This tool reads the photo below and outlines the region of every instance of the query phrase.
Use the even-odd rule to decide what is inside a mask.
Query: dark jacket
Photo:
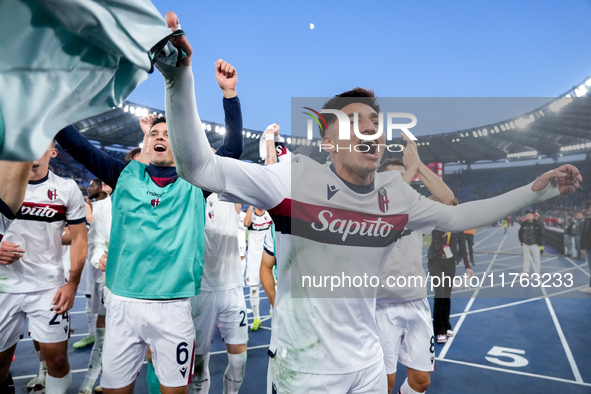
[[[544,226],[540,221],[535,220],[531,223],[524,221],[521,225],[518,236],[521,243],[530,244],[528,245],[536,244],[541,246],[545,244],[545,233]],[[531,242],[532,239],[535,242]]]
[[[432,237],[431,244],[428,251],[428,259],[445,258],[445,254],[443,251],[443,246],[447,244],[447,233],[435,229],[432,233]],[[458,235],[454,233],[450,238],[449,245],[453,254],[457,249]]]

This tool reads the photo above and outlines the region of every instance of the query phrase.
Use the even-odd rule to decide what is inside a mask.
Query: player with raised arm
[[[153,122],[149,135],[148,150],[150,161],[148,165],[135,161],[124,163],[109,156],[92,145],[74,127],[67,127],[58,134],[57,140],[73,157],[112,188],[113,217],[106,273],[106,286],[112,294],[106,300],[107,313],[101,385],[107,393],[131,393],[148,348],[152,350],[155,371],[160,381],[162,393],[184,393],[192,379],[195,333],[191,313],[190,298],[199,293],[203,268],[203,230],[205,226],[205,201],[203,191],[178,177],[167,131],[169,126],[163,117]],[[223,103],[226,116],[226,133],[223,144],[217,151],[217,155],[239,157],[242,151],[242,119],[239,100],[235,91],[237,78],[235,68],[221,60],[216,65],[217,78],[224,96]]]
[[[220,201],[217,194],[213,193],[207,198],[205,234],[204,271],[201,284],[201,293],[191,300],[196,334],[195,367],[195,377],[191,386],[193,393],[209,393],[210,380],[209,367],[210,350],[216,325],[218,326],[226,347],[228,358],[228,364],[223,377],[223,393],[237,393],[241,386],[246,366],[248,333],[246,305],[243,290],[243,282],[239,250],[238,225],[240,206],[236,204]]]
[[[405,183],[398,173],[375,174],[384,151],[377,148],[386,142],[383,132],[374,143],[366,141],[378,134],[378,108],[372,93],[359,88],[335,97],[325,104],[325,109],[342,111],[352,120],[349,130],[341,130],[336,117],[325,117],[328,127],[321,131],[324,143],[334,147],[330,152],[332,166],[322,165],[306,157],[295,156],[291,163],[279,163],[264,167],[212,155],[197,112],[190,61],[188,55],[179,67],[157,65],[166,80],[166,107],[169,118],[170,137],[180,176],[194,184],[219,193],[222,199],[269,209],[276,225],[278,266],[278,288],[275,302],[273,328],[269,351],[272,356],[272,383],[267,391],[288,392],[308,392],[328,387],[334,392],[385,392],[387,385],[375,319],[376,291],[371,287],[337,289],[336,298],[326,298],[327,289],[302,286],[301,281],[306,275],[339,274],[346,269],[348,275],[377,275],[396,241],[405,229],[427,232],[434,228],[450,231],[457,231],[481,226],[528,205],[575,190],[582,179],[576,167],[564,165],[539,177],[535,182],[494,198],[451,207],[425,199]],[[186,37],[180,36],[171,41],[188,53],[192,53]],[[364,153],[351,149],[351,143],[368,146]],[[310,324],[310,316],[314,316],[314,324]],[[318,190],[329,190],[326,195]]]
[[[385,287],[378,287],[376,317],[381,345],[384,352],[384,359],[388,383],[388,393],[392,392],[395,382],[398,361],[406,367],[407,377],[400,389],[401,394],[424,393],[430,385],[430,374],[434,369],[434,339],[429,306],[427,300],[427,282],[422,262],[423,236],[422,232],[405,230],[390,253],[380,274],[380,282]],[[402,137],[407,143],[404,153],[404,162],[396,159],[385,160],[381,165],[377,172],[398,171],[409,185],[418,173],[426,187],[432,194],[431,199],[449,205],[454,199],[454,195],[447,185],[428,168],[419,158],[416,143],[401,133]],[[400,278],[404,280],[404,286],[390,286],[387,278]]]
[[[0,297],[0,382],[5,379],[18,341],[24,330],[25,320],[29,319],[28,327],[33,339],[39,342],[41,355],[47,366],[45,388],[48,393],[67,393],[72,379],[67,356],[67,341],[69,337],[69,311],[73,305],[84,263],[87,245],[86,210],[82,194],[74,181],[56,176],[49,169],[49,160],[58,154],[53,141],[40,159],[33,162],[22,209],[20,215],[4,235],[2,242],[16,244],[21,248],[22,257],[14,261],[2,261],[0,268],[0,277],[3,277],[3,292]],[[61,258],[62,233],[67,222],[72,240],[70,277],[67,283]]]

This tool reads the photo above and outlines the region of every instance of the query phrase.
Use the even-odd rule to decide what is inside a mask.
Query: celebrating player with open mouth
[[[278,288],[275,304],[276,313],[269,352],[272,357],[269,392],[311,392],[323,388],[335,392],[386,392],[387,385],[375,319],[375,288],[344,289],[334,298],[326,298],[326,292],[303,288],[299,279],[304,274],[321,273],[377,276],[385,260],[404,228],[426,232],[436,228],[445,231],[457,231],[485,225],[528,205],[574,191],[582,180],[578,170],[570,165],[564,165],[539,177],[535,182],[494,198],[451,207],[425,199],[407,185],[396,172],[375,174],[384,151],[374,150],[375,144],[354,136],[354,126],[370,140],[378,131],[377,116],[379,109],[372,92],[358,88],[335,97],[325,104],[323,108],[340,110],[359,122],[349,128],[348,139],[341,138],[336,117],[326,117],[328,128],[321,130],[323,143],[335,146],[330,153],[332,166],[321,165],[307,157],[297,156],[289,163],[279,163],[265,167],[216,156],[211,151],[196,108],[192,70],[189,55],[180,67],[158,66],[166,81],[166,106],[171,143],[180,176],[195,185],[219,193],[222,199],[268,209],[274,220],[277,232]],[[172,39],[173,44],[191,53],[190,45],[185,36]],[[370,144],[370,153],[362,153],[350,148],[352,142]],[[375,142],[379,144],[386,143],[383,133]]]

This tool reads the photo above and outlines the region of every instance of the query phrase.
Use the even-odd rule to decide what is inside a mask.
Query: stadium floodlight
[[[225,127],[220,127],[219,132],[221,135],[225,135],[226,131]]]
[[[210,123],[209,125],[208,123],[207,127],[207,131],[211,131],[212,128]]]
[[[499,129],[498,126],[495,125],[494,128],[495,132],[498,133],[499,133]]]
[[[246,138],[250,138],[251,134],[252,133],[248,132],[246,134]]]
[[[477,131],[473,131],[473,135],[476,139],[478,136]]]
[[[482,137],[483,135],[482,131],[480,130],[477,131],[478,135],[478,136]]]
[[[486,136],[488,135],[488,131],[487,128],[484,128],[482,132],[483,135]]]
[[[135,107],[133,106],[132,105],[129,109],[129,111],[131,114],[135,114]]]
[[[129,105],[126,105],[124,108],[124,112],[129,112]]]
[[[575,89],[575,93],[577,97],[581,97],[586,95],[587,93],[587,89],[585,85],[583,84],[582,84],[577,88]]]
[[[500,126],[500,127],[502,131],[506,131],[505,127],[502,123]]]
[[[287,143],[290,144],[291,144],[292,141],[290,137],[287,138]]]
[[[138,146],[138,147],[143,149],[144,144],[142,143],[144,142],[140,142]]]

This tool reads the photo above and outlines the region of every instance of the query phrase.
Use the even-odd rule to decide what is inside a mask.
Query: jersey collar
[[[29,180],[27,184],[34,185],[40,184],[48,180],[49,172],[49,170],[46,175],[42,178],[38,180]]]
[[[374,181],[367,185],[358,185],[351,183],[339,176],[335,169],[334,164],[330,164],[330,168],[333,173],[350,189],[355,192],[361,194],[367,194],[373,191],[374,189]]]

